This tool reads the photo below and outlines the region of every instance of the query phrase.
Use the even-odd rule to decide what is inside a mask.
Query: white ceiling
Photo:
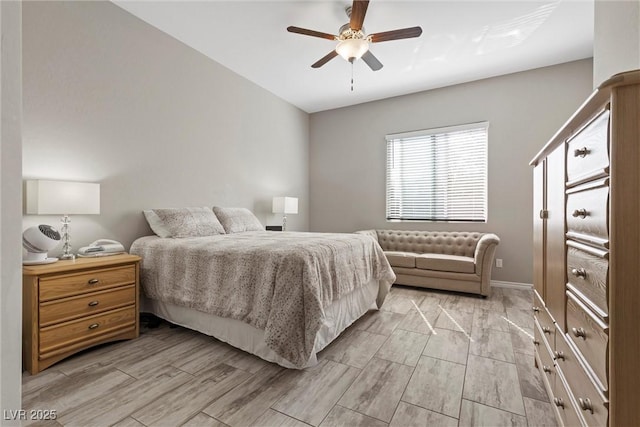
[[[424,1],[371,0],[364,24],[367,34],[420,25],[424,31],[421,37],[373,44],[370,51],[385,65],[380,71],[372,72],[362,60],[353,64],[354,90],[350,91],[351,65],[339,56],[317,70],[309,66],[335,48],[335,41],[289,33],[286,28],[291,25],[337,35],[340,26],[348,22],[344,9],[351,1],[272,0],[250,1],[127,1],[113,0],[117,5],[289,102],[310,113],[520,71],[591,57],[593,53],[594,0],[505,1]]]

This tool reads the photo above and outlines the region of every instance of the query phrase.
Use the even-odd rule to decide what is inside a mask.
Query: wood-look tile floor
[[[320,353],[318,366],[302,370],[289,370],[264,361],[205,335],[181,328],[170,328],[166,323],[155,329],[143,329],[139,339],[106,345],[80,353],[34,376],[23,375],[23,409],[56,409],[58,417],[47,425],[92,426],[334,426],[555,426],[555,419],[538,370],[533,367],[533,319],[531,315],[531,291],[496,288],[490,298],[395,286],[381,310],[369,312]]]

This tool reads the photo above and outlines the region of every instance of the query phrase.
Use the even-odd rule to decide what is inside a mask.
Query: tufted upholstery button
[[[432,253],[473,257],[475,252],[478,240],[482,237],[483,233],[426,231],[386,230],[377,230],[379,243],[385,251],[394,251],[420,253]]]

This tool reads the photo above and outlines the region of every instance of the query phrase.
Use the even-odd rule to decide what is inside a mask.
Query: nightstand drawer
[[[41,302],[53,299],[61,298],[129,284],[135,283],[136,277],[135,266],[130,265],[121,267],[100,269],[95,269],[87,272],[41,278],[39,289],[39,297]]]
[[[39,353],[41,358],[47,358],[51,354],[59,350],[63,351],[67,348],[90,339],[95,336],[106,334],[112,331],[129,328],[135,328],[136,322],[136,313],[135,306],[130,306],[106,312],[102,314],[91,316],[68,322],[40,329],[40,344]]]
[[[59,323],[81,317],[99,313],[124,306],[135,304],[135,284],[118,288],[105,290],[62,299],[45,302],[40,304],[39,313],[40,326],[45,327],[55,323]]]

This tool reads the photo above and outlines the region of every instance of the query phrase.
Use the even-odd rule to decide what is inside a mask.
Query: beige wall
[[[151,233],[142,215],[144,208],[191,206],[242,206],[252,209],[263,223],[277,223],[281,220],[271,213],[271,197],[278,195],[299,197],[300,214],[287,217],[292,230],[308,229],[308,114],[250,82],[109,2],[24,2],[24,177],[95,182],[101,183],[101,215],[72,217],[71,231],[72,243],[76,249],[98,238],[114,238],[129,246],[136,237]],[[41,222],[58,225],[59,217],[25,216],[24,227]]]
[[[22,299],[21,268],[21,124],[22,109],[21,88],[21,2],[0,2],[0,29],[2,41],[1,48],[0,74],[2,99],[0,106],[1,116],[0,139],[0,359],[0,411],[3,415],[0,425],[21,425],[17,420],[10,420],[10,411],[21,409],[21,304]]]
[[[640,68],[640,0],[595,0],[594,39],[594,75],[593,82],[594,88],[613,75],[620,72],[638,69]]]
[[[313,114],[310,120],[310,227],[312,231],[351,231],[370,228],[387,228],[433,230],[475,230],[497,233],[502,239],[496,257],[504,259],[504,268],[494,269],[493,280],[532,283],[532,172],[527,163],[592,91],[592,60],[584,60],[575,62],[419,93]],[[386,134],[475,122],[490,121],[489,135],[488,220],[487,224],[451,223],[388,223],[385,218],[385,176]]]

